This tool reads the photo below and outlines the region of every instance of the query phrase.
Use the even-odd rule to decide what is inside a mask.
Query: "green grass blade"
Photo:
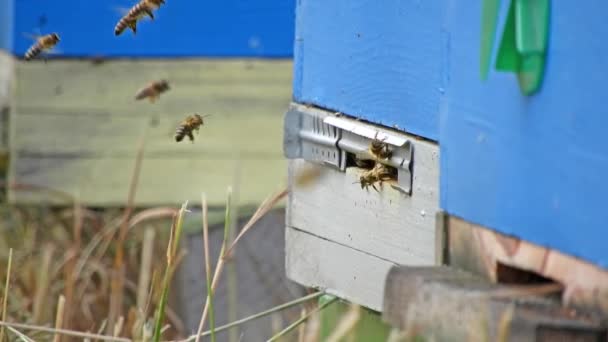
[[[280,305],[272,308],[247,317],[241,319],[218,327],[215,330],[216,333],[244,324],[257,319],[292,307],[308,301],[319,297],[325,293],[322,292],[317,292],[306,296]],[[210,331],[204,331],[206,332],[201,332],[197,335],[192,335],[187,339],[183,342],[189,342],[194,340],[199,337],[202,337],[210,335]]]
[[[35,342],[30,338],[26,336],[26,335],[13,328],[9,326],[7,326],[8,331],[9,330],[19,337],[20,340],[26,342]]]
[[[338,297],[332,297],[332,298],[322,303],[318,307],[288,326],[280,332],[274,336],[267,340],[267,342],[275,342],[289,333],[296,328],[301,324],[309,319],[312,315],[321,311],[328,306],[336,301]]]
[[[185,202],[178,213],[173,225],[171,234],[172,238],[170,239],[167,254],[167,265],[164,276],[162,288],[161,297],[159,301],[159,305],[156,312],[153,341],[159,342],[162,334],[162,323],[163,323],[166,305],[168,299],[171,276],[172,276],[176,252],[179,246],[179,240],[181,235],[183,220],[183,216],[187,209],[187,202]]]

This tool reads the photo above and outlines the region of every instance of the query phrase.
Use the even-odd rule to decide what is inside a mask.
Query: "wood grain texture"
[[[376,311],[382,311],[385,278],[391,268],[395,264],[374,256],[313,235],[291,227],[287,227],[286,236],[286,273],[289,278],[303,285],[323,289],[329,293],[364,306]]]
[[[396,125],[402,129],[436,141],[439,136],[439,99],[443,91],[441,74],[444,63],[441,50],[443,11],[447,8],[446,1],[419,1],[385,0],[380,3],[367,0],[335,0],[330,2],[321,0],[310,0],[297,2],[296,19],[294,98],[301,103],[309,103],[390,127]]]
[[[145,154],[137,205],[173,204],[188,199],[195,203],[200,202],[200,191],[207,191],[210,204],[224,204],[226,186],[233,183],[235,170],[240,159],[242,201],[257,203],[275,189],[277,183],[285,179],[285,163],[281,153],[282,117],[290,99],[291,65],[290,61],[216,60],[163,60],[149,61],[119,60],[96,64],[86,61],[67,60],[44,63],[18,63],[15,107],[11,122],[11,154],[10,181],[35,184],[73,193],[79,192],[83,203],[91,205],[119,205],[124,203],[139,138],[146,132]],[[175,129],[184,117],[195,112],[210,114],[193,144],[189,142],[175,143],[173,137]],[[134,93],[149,81],[163,78],[168,79],[172,88],[154,104],[133,99]],[[32,193],[10,192],[11,200],[18,203],[35,203],[48,200],[46,195]]]
[[[0,53],[4,53],[1,50],[8,51],[12,51],[13,25],[13,16],[14,0],[4,0],[0,3]]]
[[[606,328],[600,316],[565,308],[553,295],[559,290],[559,284],[540,284],[527,286],[515,285],[494,284],[452,267],[393,267],[387,276],[383,318],[393,326],[405,330],[423,340],[438,341],[598,341],[605,340]],[[552,338],[543,338],[542,329],[554,332]]]
[[[510,267],[530,272],[558,282],[564,286],[562,300],[566,304],[602,311],[604,315],[608,315],[608,271],[589,263],[557,251],[493,231],[481,226],[473,224],[456,217],[450,216],[447,220],[448,239],[447,244],[449,264],[479,274],[494,282],[499,281],[498,264],[506,265]]]
[[[357,168],[347,168],[346,174],[328,167],[317,183],[311,186],[301,187],[290,181],[291,191],[289,199],[287,225],[368,254],[396,263],[410,265],[432,265],[435,261],[435,222],[438,209],[438,161],[439,157],[437,145],[421,140],[413,140],[414,150],[412,197],[405,195],[385,184],[379,192],[362,190],[357,182],[361,170]],[[306,167],[307,162],[300,160],[291,160],[289,164],[289,175],[293,176]]]
[[[9,125],[9,115],[13,102],[13,93],[15,73],[14,68],[14,60],[12,56],[4,51],[0,50],[0,168],[1,172],[6,172],[6,165],[8,149]]]

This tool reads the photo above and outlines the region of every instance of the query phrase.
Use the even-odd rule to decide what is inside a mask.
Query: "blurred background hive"
[[[33,41],[26,34],[57,32],[61,36],[59,60],[24,62],[16,60],[13,66],[0,73],[2,88],[13,82],[9,116],[4,114],[2,125],[10,131],[4,145],[10,150],[9,179],[14,182],[42,186],[77,195],[85,205],[103,206],[124,204],[139,140],[145,135],[145,154],[136,205],[141,206],[178,203],[186,199],[198,204],[203,189],[208,193],[210,204],[224,204],[225,187],[233,182],[236,168],[241,167],[241,202],[256,203],[263,199],[277,179],[284,179],[285,164],[281,155],[281,118],[290,98],[294,11],[294,1],[171,2],[156,12],[154,21],[146,19],[139,23],[137,35],[127,32],[115,38],[113,28],[121,14],[119,9],[131,7],[131,1],[97,2],[65,1],[55,4],[35,0],[11,1],[3,3],[3,16],[10,18],[0,26],[0,45],[19,58]],[[194,143],[175,143],[172,136],[176,127],[186,116],[196,112],[211,114]],[[168,79],[173,88],[154,104],[133,101],[135,92],[151,80]],[[13,203],[61,203],[62,199],[39,192],[11,192],[8,196]],[[260,181],[261,174],[268,182]]]

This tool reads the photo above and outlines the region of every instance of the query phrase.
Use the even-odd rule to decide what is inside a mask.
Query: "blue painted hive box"
[[[343,114],[363,124],[406,135],[413,145],[412,167],[413,181],[411,197],[402,201],[412,201],[422,192],[417,179],[433,165],[419,166],[426,160],[418,146],[421,142],[438,145],[440,151],[438,199],[438,210],[474,226],[484,227],[515,241],[525,241],[547,254],[554,251],[574,260],[580,260],[605,280],[608,264],[606,195],[608,191],[608,143],[603,134],[608,124],[608,111],[603,102],[606,91],[602,82],[608,78],[608,48],[603,39],[608,33],[605,17],[608,5],[600,1],[577,2],[549,1],[421,1],[387,0],[380,2],[362,0],[298,1],[296,18],[293,98],[296,103],[319,108],[325,113],[316,119],[328,124],[326,117]],[[346,282],[342,285],[328,272],[306,282],[335,289],[337,293],[366,302],[368,288],[344,290],[358,285]],[[401,211],[401,231],[412,230],[415,212]],[[316,129],[335,132],[338,150],[345,130],[330,124]],[[381,201],[385,194],[356,195],[365,203]],[[342,230],[349,238],[338,243],[357,249],[348,226]],[[394,236],[384,247],[394,243],[409,251],[412,246]],[[368,227],[370,240],[376,238],[383,227]],[[439,246],[427,241],[426,249],[433,250]],[[377,256],[376,250],[370,247],[363,252]],[[294,111],[315,112],[296,105]],[[376,213],[379,218],[391,211],[387,209]],[[411,261],[416,264],[429,262],[424,258]],[[295,227],[299,231],[314,231],[308,228]],[[308,133],[299,132],[301,139],[306,139]],[[286,145],[293,144],[288,135]]]

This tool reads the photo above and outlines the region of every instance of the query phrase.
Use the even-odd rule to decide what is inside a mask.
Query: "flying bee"
[[[170,88],[168,81],[164,80],[155,81],[150,83],[146,86],[138,91],[135,96],[135,100],[140,100],[148,98],[151,103],[153,103],[159,98],[161,94],[169,90]]]
[[[154,20],[154,16],[153,11],[159,8],[159,7],[166,2],[163,0],[140,0],[137,4],[132,7],[118,22],[115,27],[114,32],[116,36],[120,35],[126,28],[130,28],[134,34],[136,34],[137,28],[137,22],[141,19],[147,16]]]
[[[370,170],[366,171],[361,174],[359,178],[359,182],[355,182],[360,184],[362,189],[368,190],[370,185],[374,190],[378,191],[375,185],[377,182],[381,186],[383,182],[394,179],[394,172],[386,166],[380,163],[376,163],[376,165]]]
[[[30,60],[45,51],[51,50],[52,48],[56,46],[60,39],[57,33],[53,33],[41,36],[37,38],[35,43],[27,50],[24,56],[24,60]]]
[[[378,132],[376,132],[375,136],[370,144],[369,151],[375,158],[380,159],[384,159],[384,160],[392,158],[392,152],[391,152],[387,143],[385,143],[386,137],[382,140],[378,139]]]
[[[192,143],[194,140],[193,131],[199,131],[200,127],[204,124],[203,118],[209,116],[209,115],[202,116],[198,114],[193,114],[195,115],[188,116],[185,120],[180,123],[175,132],[175,138],[176,142],[182,141],[185,136],[189,136],[188,137]]]

